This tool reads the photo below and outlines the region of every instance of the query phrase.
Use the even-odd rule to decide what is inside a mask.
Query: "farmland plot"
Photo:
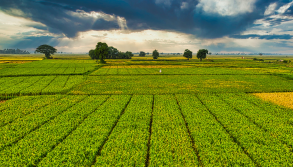
[[[26,94],[24,95],[32,94],[30,95],[44,94],[63,93],[67,91],[73,87],[73,86],[78,84],[84,81],[84,76],[32,76],[30,77],[6,77],[2,78],[2,82],[0,90],[0,94],[3,95]]]
[[[0,104],[0,166],[157,166],[292,166],[293,152],[292,148],[293,128],[292,103],[285,100],[292,98],[290,93],[277,94],[276,92],[293,91],[293,81],[290,77],[293,70],[288,67],[277,64],[269,64],[238,60],[231,62],[219,59],[217,63],[212,62],[178,61],[155,61],[109,60],[105,66],[96,66],[94,60],[48,60],[8,66],[0,70],[0,96],[6,101]],[[271,102],[282,102],[280,106]],[[255,95],[269,100],[264,101]],[[270,94],[265,94],[261,92],[274,92]],[[253,95],[249,93],[262,93]]]
[[[268,92],[289,91],[293,91],[293,80],[288,80],[277,76],[265,75],[146,75],[124,76],[89,76],[85,82],[79,85],[72,90],[71,94],[158,94],[191,93],[214,92]]]
[[[0,166],[24,166],[28,165],[47,166],[112,166],[118,164],[122,166],[165,166],[175,165],[184,166],[260,166],[280,165],[285,166],[292,164],[293,157],[290,145],[293,133],[288,133],[291,129],[290,119],[283,115],[289,111],[269,103],[262,103],[263,107],[270,108],[269,114],[248,100],[243,98],[246,94],[204,94],[150,95],[122,95],[60,96],[25,96],[7,101],[0,105],[0,117],[3,123],[0,127]]]

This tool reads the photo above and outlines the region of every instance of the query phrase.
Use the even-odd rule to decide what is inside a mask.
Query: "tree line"
[[[134,56],[131,51],[123,52],[119,51],[117,48],[110,46],[109,48],[108,45],[105,43],[99,42],[96,46],[96,48],[89,51],[89,55],[91,58],[92,59],[100,59],[101,64],[102,63],[105,63],[105,59],[132,59],[130,58]]]
[[[205,59],[207,54],[209,54],[209,51],[206,49],[200,49],[197,53],[197,58],[200,59],[201,62],[203,58],[204,59]],[[192,58],[193,54],[192,56],[192,51],[191,51],[188,49],[187,48],[184,52],[183,56],[188,59],[188,60]],[[159,52],[156,50],[154,50],[152,55],[153,57],[153,59],[158,59],[159,55]],[[141,57],[145,57],[146,53],[142,51],[140,51],[139,56]]]
[[[89,56],[93,59],[97,60],[98,58],[100,61],[100,63],[106,63],[104,59],[130,59],[134,56],[132,52],[128,51],[126,52],[122,52],[118,50],[118,49],[111,46],[110,47],[105,43],[100,42],[96,44],[96,48],[89,51]],[[43,44],[45,45],[41,45],[36,49],[35,53],[42,53],[46,55],[44,56],[48,59],[52,58],[51,54],[57,53],[57,49],[49,45]],[[205,56],[209,53],[207,49],[199,49],[197,53],[197,58],[201,61],[207,57]],[[188,60],[192,58],[192,53],[193,52],[188,49],[187,48],[184,52],[183,56],[187,58]],[[155,49],[152,54],[153,59],[158,59],[159,55],[160,55],[158,51],[158,50]],[[139,55],[140,56],[145,56],[145,52],[141,51]]]

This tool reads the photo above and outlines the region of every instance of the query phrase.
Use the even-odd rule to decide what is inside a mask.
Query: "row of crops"
[[[226,94],[187,94],[165,95],[65,95],[24,96],[12,99],[0,104],[0,166],[6,166],[136,166],[289,166],[293,164],[292,141],[293,134],[292,123],[292,110],[287,109],[261,100],[245,93],[230,93]]]
[[[281,77],[270,75],[144,75],[126,76],[120,75],[122,76],[89,76],[86,82],[79,85],[72,90],[71,94],[163,94],[186,93],[211,92],[268,92],[293,91],[293,80],[288,80]]]
[[[51,67],[53,68],[7,68],[0,70],[0,76],[31,76],[50,75],[71,75],[84,74],[92,71],[96,68],[92,67],[80,67],[75,68],[67,67],[61,67],[57,68]]]
[[[30,63],[20,64],[16,66],[19,68],[50,68],[52,67],[57,68],[61,67],[65,68],[69,67],[70,68],[81,68],[85,67],[94,66],[95,65],[95,61],[91,60],[43,60],[41,61],[35,61]]]
[[[3,95],[15,95],[28,94],[32,95],[43,94],[52,94],[66,92],[72,88],[74,86],[82,82],[83,82],[85,77],[81,75],[69,75],[65,76],[40,76],[18,77],[4,77],[0,78],[0,83],[1,85],[0,90],[0,94]]]
[[[91,72],[98,68],[92,60],[44,60],[42,61],[36,61],[29,63],[15,65],[10,67],[4,68],[0,70],[0,76],[19,76],[50,75],[62,75],[83,74]]]
[[[174,66],[167,65],[165,66],[144,66],[140,65],[142,66],[104,66],[104,67],[97,70],[90,74],[91,75],[152,75],[156,74],[167,75],[174,75],[172,74],[179,75],[214,75],[255,75],[259,74],[262,75],[266,74],[285,73],[289,74],[292,73],[292,69],[284,69],[262,68],[219,68],[221,67],[215,68],[198,67],[186,66],[181,66],[179,65],[178,67]]]

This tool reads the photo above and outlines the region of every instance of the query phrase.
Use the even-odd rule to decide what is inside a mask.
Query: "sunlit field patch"
[[[283,93],[255,93],[254,95],[263,99],[264,100],[272,102],[276,104],[280,105],[293,109],[293,92],[287,92]]]

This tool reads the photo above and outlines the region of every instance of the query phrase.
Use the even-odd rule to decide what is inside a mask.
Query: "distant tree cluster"
[[[207,49],[201,49],[199,50],[198,50],[197,54],[197,58],[200,59],[201,62],[203,58],[204,59],[205,59],[207,54],[210,54],[211,55]],[[191,51],[188,49],[187,48],[184,52],[183,57],[187,58],[188,60],[192,58],[192,51]]]
[[[146,53],[142,51],[140,51],[139,56],[141,57],[145,57]]]
[[[118,49],[111,46],[109,48],[108,45],[105,43],[99,42],[96,46],[96,48],[89,51],[89,55],[91,58],[92,59],[100,59],[101,64],[102,63],[105,63],[105,59],[130,59],[134,56],[131,51],[123,52],[119,51]]]
[[[31,53],[25,50],[15,49],[3,49],[5,50],[0,50],[0,54],[29,54]]]

